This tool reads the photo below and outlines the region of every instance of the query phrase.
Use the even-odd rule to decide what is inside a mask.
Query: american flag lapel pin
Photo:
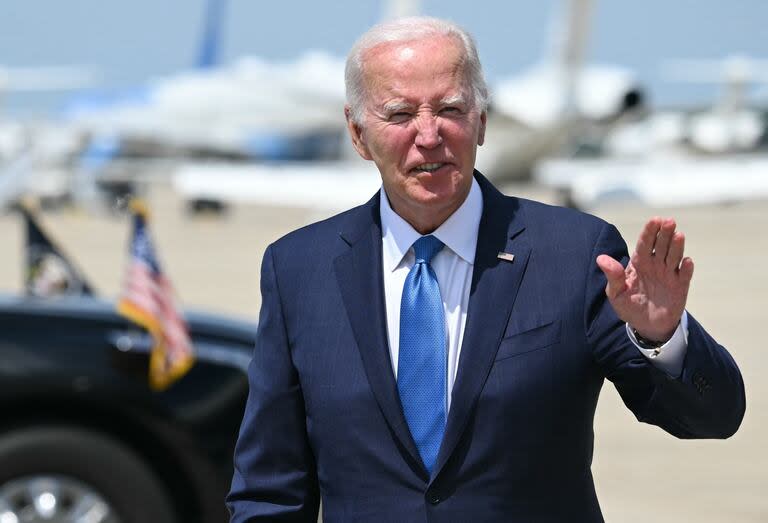
[[[513,262],[514,258],[514,254],[509,253],[505,252],[499,252],[497,256],[499,259],[504,260],[509,262]]]

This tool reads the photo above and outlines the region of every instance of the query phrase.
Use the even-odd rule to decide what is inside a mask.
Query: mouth
[[[442,162],[436,162],[432,163],[424,163],[417,165],[410,170],[413,173],[419,173],[423,172],[432,173],[449,164]]]

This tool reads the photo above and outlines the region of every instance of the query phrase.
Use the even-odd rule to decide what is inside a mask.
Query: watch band
[[[645,338],[640,335],[637,330],[633,328],[632,331],[638,344],[643,348],[649,350],[653,350],[657,356],[660,352],[660,348],[667,342],[661,341],[656,341]]]

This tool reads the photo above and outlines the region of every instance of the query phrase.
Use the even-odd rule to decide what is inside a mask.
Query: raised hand
[[[634,252],[626,269],[618,261],[607,255],[598,256],[596,262],[607,277],[606,293],[611,304],[619,317],[633,328],[644,338],[655,341],[667,341],[674,333],[684,310],[694,267],[691,257],[683,257],[685,240],[684,234],[676,230],[675,219],[655,217],[648,221],[640,235]]]

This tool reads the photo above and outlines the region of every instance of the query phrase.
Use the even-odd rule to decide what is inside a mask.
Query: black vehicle
[[[202,314],[186,314],[197,362],[185,376],[162,393],[150,390],[147,377],[148,359],[152,341],[148,333],[117,314],[112,303],[87,296],[68,296],[52,299],[0,296],[0,520],[4,523],[46,522],[153,523],[217,523],[228,520],[223,502],[232,474],[232,454],[248,390],[246,370],[253,348],[255,324]]]

